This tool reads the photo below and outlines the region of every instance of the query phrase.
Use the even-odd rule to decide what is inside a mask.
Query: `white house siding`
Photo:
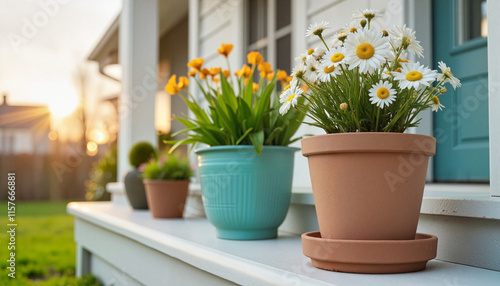
[[[205,59],[205,66],[226,66],[225,59],[216,52],[221,43],[231,43],[235,46],[230,58],[230,64],[233,71],[239,68],[245,61],[245,57],[243,53],[245,49],[245,26],[244,0],[190,0],[190,24],[189,59],[200,57]],[[321,21],[328,21],[332,29],[327,30],[325,34],[326,38],[341,30],[344,25],[350,22],[354,12],[367,8],[377,9],[384,13],[384,18],[377,20],[383,27],[403,24],[404,0],[364,0],[360,1],[334,0],[292,0],[292,59],[300,53],[313,46],[318,46],[322,44],[315,38],[305,38],[305,31],[310,24]],[[294,180],[294,186],[295,190],[310,192],[310,180],[307,159],[297,152],[295,157]],[[298,136],[309,134],[324,134],[322,130],[304,124],[299,130]],[[300,147],[300,142],[296,142],[293,146]],[[196,94],[196,87],[192,86],[192,91]]]
[[[231,67],[233,72],[240,68],[243,62],[243,51],[244,47],[243,34],[243,0],[222,0],[214,1],[210,0],[206,1],[199,0],[195,0],[191,2],[199,2],[199,10],[197,14],[197,34],[195,42],[189,44],[199,45],[198,53],[189,58],[202,57],[205,59],[205,67],[212,67],[219,66],[226,69],[227,65],[225,59],[216,51],[222,43],[230,43],[235,46],[229,58]]]

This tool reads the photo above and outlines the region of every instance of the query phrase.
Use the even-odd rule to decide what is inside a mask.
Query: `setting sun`
[[[44,96],[49,107],[50,111],[54,117],[58,118],[62,118],[67,116],[71,114],[77,108],[79,101],[77,93],[72,85],[62,82],[60,84],[48,86],[43,92]]]

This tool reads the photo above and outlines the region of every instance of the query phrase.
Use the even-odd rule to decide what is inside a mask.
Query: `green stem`
[[[380,109],[382,108],[378,107],[376,121],[375,132],[379,131],[378,130],[379,121],[380,111]]]
[[[321,34],[317,36],[321,39],[321,40],[327,49],[329,52],[330,50],[328,46],[324,40]]]

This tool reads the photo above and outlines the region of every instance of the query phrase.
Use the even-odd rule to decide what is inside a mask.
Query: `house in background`
[[[50,195],[49,178],[44,170],[48,163],[52,145],[49,139],[51,120],[50,112],[48,106],[30,106],[12,105],[8,104],[8,98],[7,94],[3,94],[3,101],[0,105],[0,172],[6,174],[14,170],[21,170],[18,175],[17,186],[24,191],[18,193],[17,199],[47,199]],[[7,178],[3,176],[0,179],[0,188],[3,193],[7,193]]]
[[[437,153],[430,164],[418,231],[435,235],[439,237],[438,260],[498,271],[500,267],[500,196],[500,131],[497,127],[500,123],[500,90],[497,85],[500,75],[500,30],[487,28],[500,26],[500,18],[487,16],[500,12],[500,3],[496,1],[464,0],[457,1],[447,0],[374,0],[352,1],[328,0],[198,0],[182,1],[124,0],[122,13],[105,35],[90,57],[104,66],[120,63],[122,72],[122,92],[119,97],[120,129],[118,143],[119,175],[128,169],[126,155],[131,145],[140,140],[155,141],[155,99],[160,96],[167,79],[171,74],[186,75],[186,62],[190,59],[201,57],[205,59],[205,66],[225,66],[225,61],[215,50],[223,43],[232,43],[235,47],[230,57],[230,65],[234,70],[245,63],[247,51],[259,50],[272,66],[289,72],[294,64],[294,57],[319,42],[303,35],[310,24],[324,20],[331,23],[325,38],[340,30],[342,26],[350,21],[353,12],[366,8],[379,9],[385,16],[378,22],[385,27],[405,24],[414,29],[424,49],[425,59],[417,59],[423,64],[437,69],[437,62],[442,60],[452,67],[454,73],[462,82],[462,88],[454,91],[450,88],[442,100],[446,110],[438,113],[424,112],[420,126],[409,131],[434,136],[437,140]],[[306,158],[297,153],[294,174],[294,192],[288,216],[280,230],[297,235],[318,229]],[[81,255],[79,274],[93,270],[87,265],[93,261],[111,271],[122,269],[103,253],[97,253],[77,237]],[[161,111],[169,114],[188,113],[179,97],[171,97],[170,110]],[[140,274],[122,271],[118,274],[130,280],[140,280]],[[320,130],[305,126],[298,131],[304,134],[322,134]],[[170,130],[175,131],[182,127],[173,122]]]

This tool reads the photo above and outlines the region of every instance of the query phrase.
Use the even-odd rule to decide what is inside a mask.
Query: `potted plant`
[[[134,169],[129,171],[125,176],[124,179],[125,190],[129,201],[133,209],[148,209],[148,205],[146,197],[144,185],[142,179],[142,169],[141,165],[147,162],[152,158],[156,158],[156,152],[154,148],[150,143],[146,142],[138,142],[132,146],[129,152],[129,159],[130,165],[134,167]]]
[[[313,120],[310,124],[323,129],[327,134],[302,139],[302,152],[308,159],[320,233],[303,235],[304,253],[312,258],[314,265],[325,269],[353,272],[402,272],[423,269],[425,263],[406,260],[408,267],[397,268],[393,265],[403,262],[383,262],[386,268],[368,268],[368,261],[381,262],[382,258],[362,258],[358,261],[354,252],[348,252],[343,261],[339,256],[320,259],[312,251],[317,246],[325,244],[349,249],[348,243],[356,241],[370,244],[373,250],[380,246],[381,241],[388,241],[390,247],[396,248],[396,244],[403,245],[403,250],[414,251],[416,240],[426,240],[416,234],[429,157],[435,154],[435,137],[404,133],[407,129],[419,125],[418,113],[428,108],[437,111],[443,108],[438,98],[447,92],[444,83],[450,83],[455,88],[460,86],[460,82],[443,62],[439,63],[440,72],[433,70],[409,59],[408,54],[423,57],[423,51],[412,30],[404,25],[388,31],[378,31],[372,25],[374,20],[381,16],[379,12],[368,9],[358,13],[355,20],[326,42],[322,34],[328,27],[328,23],[322,22],[310,26],[305,35],[319,38],[323,47],[312,48],[298,58],[298,64],[293,70],[293,78],[290,83],[291,88],[280,95],[283,103],[282,114],[293,108],[307,114]],[[427,237],[429,256],[435,255],[435,237]],[[305,94],[298,85],[303,83],[310,88]],[[303,98],[308,105],[303,104],[295,98]],[[294,94],[294,100],[284,100]],[[366,262],[361,266],[354,262]]]
[[[151,213],[154,218],[182,218],[185,204],[188,193],[189,182],[192,172],[187,159],[181,159],[174,155],[163,155],[158,159],[151,159],[145,166],[142,175],[144,179],[144,183],[146,190],[147,199]]]
[[[172,94],[184,90],[187,96],[181,95],[194,117],[176,117],[187,128],[177,133],[187,133],[187,138],[177,141],[173,147],[188,143],[204,143],[210,147],[197,149],[200,181],[204,205],[208,220],[216,227],[217,238],[240,240],[265,239],[277,237],[277,229],[286,216],[290,201],[293,169],[294,153],[298,148],[286,147],[300,138],[292,138],[304,118],[303,114],[295,110],[284,116],[279,116],[279,100],[277,95],[273,96],[278,80],[285,89],[287,74],[283,71],[274,71],[258,52],[250,52],[247,57],[249,66],[245,65],[232,76],[230,70],[223,70],[219,67],[203,68],[203,59],[195,59],[187,64],[194,69],[188,73],[197,84],[205,100],[205,107],[185,88],[189,81],[183,76],[177,84],[174,74],[165,89]],[[218,52],[227,59],[233,45],[223,43]],[[253,77],[258,71],[259,83],[254,82]]]

